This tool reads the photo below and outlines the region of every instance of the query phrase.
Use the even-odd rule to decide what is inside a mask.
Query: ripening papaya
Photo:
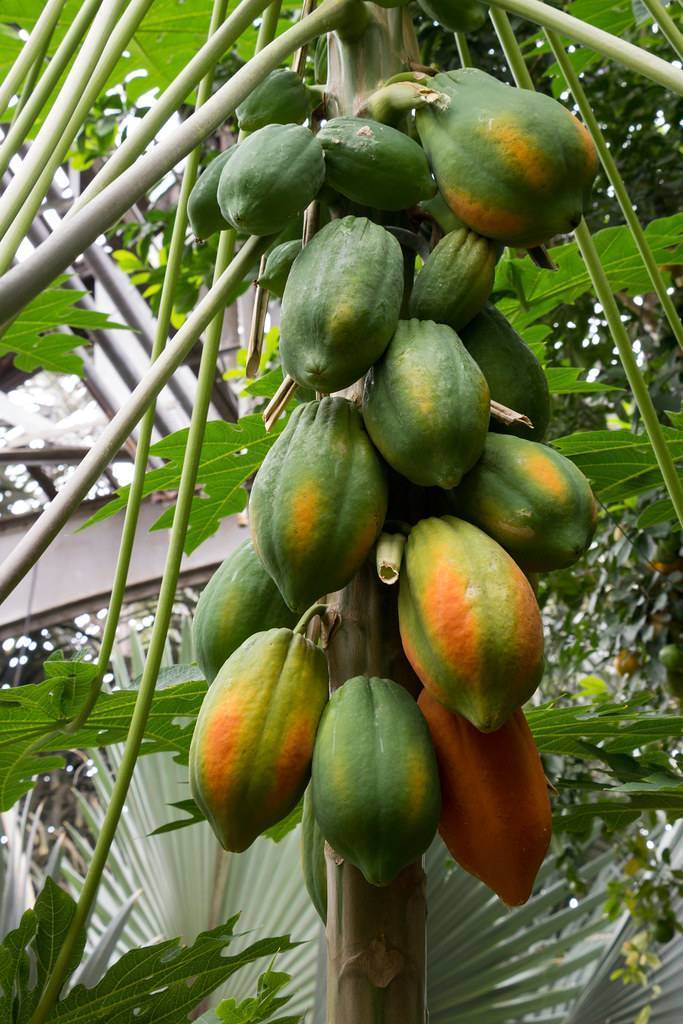
[[[187,207],[188,218],[195,238],[204,241],[216,232],[228,229],[230,225],[221,214],[217,196],[218,185],[223,168],[236,152],[237,146],[233,145],[218,156],[214,158],[198,178],[189,195]]]
[[[273,248],[267,257],[263,273],[259,275],[258,284],[265,288],[271,293],[281,298],[292,266],[302,249],[302,244],[300,240],[292,240],[281,243]]]
[[[253,90],[250,94],[235,110],[240,130],[251,133],[270,124],[301,124],[320,101],[320,96],[316,91],[308,88],[299,75],[287,68],[279,68],[271,72]]]
[[[277,587],[261,562],[248,538],[234,550],[215,572],[201,593],[194,614],[192,628],[198,663],[207,681],[211,683],[226,660],[247,638],[257,632],[276,627],[294,627],[297,616],[288,608]]]
[[[282,303],[280,349],[283,368],[299,384],[327,394],[349,386],[361,377],[382,354],[397,328],[403,292],[403,258],[398,240],[382,227],[363,217],[346,216],[323,227],[303,249],[294,262],[286,284]]]
[[[496,244],[463,226],[446,234],[431,252],[415,280],[411,297],[410,314],[420,320],[433,320],[459,331],[483,309],[492,291],[498,254]]]
[[[397,330],[382,358],[370,369],[365,381],[362,412],[371,439],[389,465],[413,483],[424,486],[454,487],[477,461],[483,450],[489,423],[489,391],[484,376],[454,331],[443,324],[413,319],[399,322]]]
[[[358,868],[371,885],[389,884],[403,868],[421,856],[434,838],[440,811],[440,797],[437,765],[427,726],[414,700],[403,687],[390,680],[359,676],[349,680],[333,693],[321,719],[315,746],[312,774],[312,798],[314,814],[324,837],[335,851]]]
[[[338,192],[359,205],[390,211],[409,209],[422,200],[435,196],[436,188],[425,153],[418,143],[397,129],[366,118],[338,117],[330,120],[319,131],[317,137],[324,149],[326,169],[326,182]]]
[[[321,145],[307,127],[295,125],[269,124],[250,135],[240,143],[233,158],[223,167],[218,186],[218,202],[223,218],[237,230],[247,234],[259,236],[278,234],[314,199],[324,180],[324,158]]]
[[[478,528],[453,516],[423,519],[412,528],[405,549],[399,592],[399,624],[403,650],[424,687],[443,705],[467,718],[478,729],[485,732],[495,731],[535,692],[543,674],[543,628],[539,609],[532,587],[523,572],[505,550]]]
[[[308,782],[316,732],[328,695],[328,675],[326,659],[321,649],[300,634],[283,627],[257,633],[244,642],[223,665],[200,707],[190,749],[190,785],[193,798],[206,817],[224,849],[241,853],[265,830],[294,810]]]
[[[381,530],[387,509],[387,486],[384,469],[368,437],[358,410],[347,400],[337,396],[299,405],[266,457],[255,478],[249,508],[252,536],[257,552],[290,607],[301,612],[321,596],[340,589],[350,581],[365,560]]]
[[[545,572],[570,566],[587,550],[594,534],[597,520],[597,505],[588,480],[575,464],[548,446],[514,437],[490,433],[486,440],[481,458],[452,493],[455,513],[477,525],[506,549],[525,571]]]
[[[529,900],[536,876],[548,851],[552,828],[552,817],[547,784],[539,754],[523,712],[519,709],[494,733],[481,733],[461,716],[449,711],[425,689],[417,701],[430,730],[439,768],[442,802],[439,832],[454,859],[465,870],[485,883],[509,906],[519,906]]]
[[[444,199],[458,217],[474,231],[510,246],[531,247],[541,245],[556,235],[570,232],[578,226],[589,204],[591,189],[598,167],[596,149],[587,128],[554,98],[528,90],[513,88],[478,69],[466,68],[437,74],[429,84],[447,98],[446,103],[425,105],[416,112],[417,129]]]
[[[312,795],[312,787],[309,783],[304,795],[301,829],[301,850],[302,872],[306,889],[316,911],[325,925],[327,917],[327,891],[326,864],[324,848],[325,840],[313,812]]]
[[[534,425],[531,429],[521,424],[508,426],[492,417],[490,426],[491,430],[541,442],[545,436],[550,418],[550,395],[546,376],[538,359],[501,313],[494,306],[487,306],[459,332],[466,349],[478,364],[487,381],[492,399],[528,417]]]
[[[487,7],[478,0],[418,0],[419,6],[427,16],[437,22],[446,30],[452,32],[469,32],[476,31],[484,25],[487,17]]]

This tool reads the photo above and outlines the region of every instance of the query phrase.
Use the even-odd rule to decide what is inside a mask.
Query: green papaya
[[[442,195],[455,214],[474,231],[512,246],[531,247],[541,245],[556,235],[570,232],[579,224],[589,204],[591,188],[598,169],[597,153],[588,130],[564,106],[545,94],[510,87],[478,69],[466,68],[437,74],[429,84],[447,98],[448,102],[426,105],[416,111],[417,129]]]
[[[683,674],[683,649],[676,644],[667,644],[661,648],[658,657],[659,661],[668,671]]]
[[[273,124],[265,126],[247,137],[238,147],[234,157],[223,167],[218,186],[218,202],[222,216],[237,230],[247,234],[260,236],[278,234],[312,201],[323,183],[325,168],[322,147],[308,128],[302,126]]]
[[[315,746],[312,773],[312,795],[313,809],[322,834],[335,851],[358,868],[371,885],[389,884],[402,869],[422,855],[434,837],[439,818],[441,803],[437,764],[427,726],[414,700],[402,687],[390,680],[360,676],[349,680],[334,692],[321,719]]]
[[[189,757],[191,794],[225,849],[238,853],[248,848],[261,833],[288,815],[295,807],[308,784],[314,743],[320,717],[328,696],[328,675],[326,659],[321,649],[298,633],[284,628],[259,632],[244,642],[223,665],[202,703],[192,738]]]
[[[327,918],[327,890],[326,865],[324,848],[325,840],[313,812],[312,797],[312,788],[310,783],[304,795],[303,812],[301,827],[301,847],[302,869],[305,886],[315,909],[324,924]]]
[[[394,128],[369,119],[353,117],[338,117],[327,122],[320,130],[317,137],[323,147],[326,167],[326,183],[355,203],[381,210],[393,211],[411,208],[421,201],[435,195],[436,187],[425,153],[416,141]]]
[[[480,367],[488,383],[492,399],[529,417],[534,429],[521,425],[505,425],[495,419],[491,420],[491,430],[537,441],[543,441],[550,419],[550,397],[547,380],[540,362],[505,318],[495,307],[488,306],[460,331],[460,335],[465,346]]]
[[[365,560],[382,528],[387,509],[387,486],[384,470],[363,426],[362,418],[352,403],[336,396],[298,406],[257,473],[252,490],[249,510],[253,544],[290,608],[302,611],[322,595],[339,590],[349,582]]]
[[[257,632],[274,627],[294,627],[297,617],[287,606],[275,584],[263,566],[248,538],[234,550],[215,572],[200,595],[193,618],[192,630],[198,662],[207,681],[211,683],[226,660],[248,637]]]
[[[418,0],[419,6],[427,16],[437,22],[446,30],[452,32],[469,32],[476,31],[482,27],[486,21],[488,9],[486,5],[475,0]]]
[[[410,320],[400,322],[393,338],[381,359],[370,369],[365,382],[362,412],[371,439],[389,465],[413,483],[423,486],[455,487],[481,455],[488,430],[489,416],[489,389],[483,374],[452,328],[431,321]]]
[[[302,250],[302,243],[300,239],[281,243],[271,250],[267,257],[263,273],[258,277],[258,284],[265,288],[271,293],[281,298],[293,263]]]
[[[597,518],[597,506],[589,482],[575,464],[548,446],[511,436],[488,434],[481,458],[452,494],[457,514],[478,526],[505,548],[525,571],[545,572],[570,566],[587,550],[594,534]]]
[[[307,87],[299,75],[287,68],[279,68],[267,75],[242,103],[235,110],[240,130],[251,133],[270,124],[302,124],[320,100],[319,94]]]
[[[217,191],[222,170],[238,149],[233,145],[215,158],[211,162],[198,178],[189,195],[187,207],[188,218],[195,238],[203,241],[216,232],[228,229],[230,225],[222,215],[218,202]]]
[[[398,323],[403,291],[403,260],[400,245],[385,229],[365,218],[349,216],[333,221],[318,232],[295,260],[286,284],[282,303],[280,352],[284,370],[300,384],[324,393],[340,390],[357,381],[381,355],[391,339]]]
[[[492,291],[498,254],[495,243],[478,235],[464,226],[445,235],[432,251],[416,278],[411,297],[410,314],[420,320],[432,320],[449,326],[458,332],[483,309]]]

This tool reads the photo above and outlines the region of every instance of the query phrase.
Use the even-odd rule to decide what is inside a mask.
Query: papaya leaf
[[[201,451],[197,479],[202,491],[193,500],[185,547],[186,553],[190,553],[217,530],[221,519],[245,509],[248,495],[243,484],[255,473],[285,425],[286,419],[281,416],[270,433],[266,432],[261,413],[255,413],[243,417],[237,422],[210,421],[207,425]],[[179,485],[188,432],[185,428],[165,438],[152,447],[152,454],[167,460],[165,465],[146,473],[143,493],[147,495],[157,491],[175,490]],[[117,490],[117,497],[95,513],[81,528],[86,528],[111,516],[125,508],[129,486]],[[171,527],[175,505],[165,510],[151,529],[159,530]]]
[[[583,372],[580,368],[569,366],[561,366],[559,367],[545,367],[545,372],[550,392],[554,394],[590,393],[623,390],[614,385],[603,383],[598,380],[593,381],[579,380],[579,375]]]
[[[263,835],[277,844],[299,825],[302,819],[303,811],[303,796],[299,801],[296,806],[286,817],[264,832]]]
[[[93,988],[78,984],[54,1008],[47,1019],[50,1024],[131,1024],[186,1024],[189,1014],[201,1001],[242,967],[263,957],[270,957],[296,946],[288,936],[264,937],[229,957],[226,952],[235,935],[236,915],[218,927],[198,935],[191,945],[184,946],[178,938],[126,952]],[[0,1019],[25,1024],[31,1019],[77,906],[72,897],[48,877],[33,909],[25,913],[18,928],[7,935],[0,948]],[[260,986],[258,996],[266,1009],[269,1001],[273,1011],[288,1000],[277,999],[277,993],[284,983],[277,978]],[[82,931],[66,975],[71,975],[82,958],[86,935]],[[259,1021],[268,1019],[264,1016],[238,1019]]]
[[[171,803],[167,805],[185,813],[187,817],[170,822],[158,827],[149,834],[153,835],[159,835],[178,830],[200,822],[206,820],[204,816],[197,805],[192,798]]]
[[[291,996],[281,996],[277,994],[291,982],[291,976],[284,972],[278,972],[269,970],[259,977],[256,997],[245,999],[238,1004],[233,998],[221,1001],[216,1008],[216,1018],[226,1024],[286,1024],[299,1024],[302,1018],[298,1015],[273,1019],[273,1015],[290,1001]]]
[[[104,313],[79,308],[74,304],[87,293],[60,286],[66,278],[61,277],[26,306],[0,338],[0,355],[10,353],[14,355],[14,363],[18,369],[30,372],[40,368],[54,372],[83,375],[83,361],[72,349],[84,346],[84,339],[74,334],[61,332],[56,329],[63,326],[99,329],[119,329],[124,326],[114,322]]]

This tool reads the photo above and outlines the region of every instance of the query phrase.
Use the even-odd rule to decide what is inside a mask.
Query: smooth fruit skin
[[[430,86],[448,97],[448,104],[433,104],[416,111],[417,128],[442,195],[455,214],[466,224],[480,234],[512,246],[529,247],[541,245],[557,234],[567,233],[577,227],[589,202],[591,187],[598,168],[597,154],[588,130],[565,107],[547,95],[511,87],[475,68],[440,73],[430,80]]]
[[[301,827],[301,852],[302,870],[305,886],[311,900],[321,920],[325,925],[327,917],[327,891],[326,864],[324,848],[325,840],[313,812],[312,795],[312,788],[309,784],[304,795],[303,812]]]
[[[478,30],[484,25],[487,15],[487,7],[476,0],[418,0],[419,5],[425,14],[437,22],[445,29],[452,32],[469,32]]]
[[[445,325],[429,321],[400,321],[396,333],[380,361],[373,366],[366,377],[362,411],[368,432],[373,442],[390,466],[416,485],[447,488],[455,486],[481,455],[487,434],[489,419],[489,391],[484,377],[455,332]]]
[[[338,117],[327,122],[320,130],[317,136],[323,147],[326,165],[326,182],[338,192],[360,205],[390,211],[407,209],[435,195],[436,187],[425,153],[417,142],[398,130],[370,119],[351,117]]]
[[[218,204],[217,191],[221,174],[226,164],[234,155],[237,149],[235,144],[215,158],[201,174],[195,183],[189,195],[187,207],[188,218],[195,238],[203,241],[215,233],[230,228],[229,224],[222,215]]]
[[[449,326],[457,332],[473,319],[484,307],[492,291],[498,254],[496,244],[463,226],[445,235],[432,251],[416,278],[412,291],[410,307],[411,316],[421,320],[432,320]]]
[[[499,729],[518,707],[525,703],[537,688],[543,674],[543,630],[540,612],[531,586],[517,563],[493,540],[475,526],[453,517],[423,519],[412,529],[406,545],[399,592],[399,625],[404,652],[425,688],[445,706],[467,718],[479,730],[489,732]]]
[[[252,538],[257,552],[290,607],[301,612],[323,595],[341,589],[350,581],[365,560],[381,530],[387,509],[387,486],[384,470],[363,426],[359,412],[350,401],[335,396],[299,406],[264,461],[254,481],[249,509]]]
[[[265,288],[271,293],[281,298],[292,266],[302,249],[302,244],[300,240],[291,240],[279,244],[272,249],[267,258],[263,273],[258,277],[258,284]]]
[[[253,132],[262,128],[269,124],[301,124],[307,117],[319,99],[305,84],[300,76],[290,69],[282,68],[272,71],[235,110],[240,129],[245,132]]]
[[[296,615],[288,607],[255,551],[251,541],[247,539],[234,550],[215,572],[200,595],[194,614],[192,627],[197,660],[207,681],[211,684],[226,660],[247,638],[257,632],[276,627],[293,627],[296,623]]]
[[[222,667],[200,708],[190,748],[190,785],[193,798],[207,818],[223,848],[235,852],[244,852],[261,833],[293,811],[307,784],[318,723],[328,696],[328,670],[323,651],[304,637],[287,629],[275,629],[255,634],[243,643]]]
[[[435,833],[440,811],[440,798],[437,765],[428,730],[413,698],[400,686],[390,680],[359,676],[349,680],[333,694],[321,720],[314,752],[312,779],[313,810],[323,835],[336,852],[356,866],[371,885],[385,885],[427,849]]]
[[[293,218],[307,207],[319,190],[324,180],[324,159],[321,145],[309,129],[302,126],[272,124],[260,129],[241,142],[234,156],[222,170],[218,187],[218,201],[222,215],[236,230],[251,235],[262,236],[280,233]]]
[[[588,480],[571,461],[549,447],[515,437],[492,433],[488,435],[481,458],[452,494],[456,514],[477,525],[506,549],[525,571],[546,572],[567,567],[575,563],[586,551],[594,535],[597,519],[597,505]]]
[[[550,419],[550,396],[547,380],[540,362],[501,313],[492,306],[488,306],[459,332],[464,345],[480,367],[488,383],[492,399],[529,417],[533,425],[533,430],[523,425],[507,426],[492,418],[490,427],[493,431],[518,436],[528,440],[543,441]]]
[[[552,813],[542,763],[524,714],[519,708],[497,732],[481,733],[462,717],[449,711],[425,689],[417,701],[429,727],[438,762],[442,796],[442,808],[439,831],[452,856],[462,868],[485,883],[509,906],[518,906],[529,900],[535,879],[549,847],[552,828]]]
[[[349,386],[361,377],[382,354],[397,328],[403,292],[403,259],[398,241],[380,226],[365,218],[348,216],[332,222],[319,231],[295,260],[287,281],[282,302],[280,352],[284,370],[300,384],[326,394]]]

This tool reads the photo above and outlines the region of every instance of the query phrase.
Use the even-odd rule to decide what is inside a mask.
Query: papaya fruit
[[[219,207],[217,195],[218,185],[223,168],[236,152],[237,146],[233,145],[218,156],[214,158],[198,178],[191,191],[188,199],[187,210],[189,222],[196,239],[205,240],[215,233],[229,228],[230,224],[223,217]]]
[[[371,885],[385,885],[427,849],[435,834],[440,811],[440,797],[437,765],[427,726],[414,700],[402,687],[390,680],[358,676],[349,680],[333,693],[321,719],[314,751],[312,774],[312,794],[313,810],[322,834],[335,851],[358,868]]]
[[[218,202],[223,218],[239,232],[259,236],[278,234],[313,200],[324,180],[324,158],[321,145],[307,127],[295,125],[269,124],[250,135],[240,143],[233,158],[223,167],[218,186]]]
[[[477,0],[418,0],[418,5],[427,16],[438,23],[446,30],[452,32],[469,32],[476,31],[482,27],[486,21],[488,8]]]
[[[488,306],[461,329],[460,336],[465,346],[480,367],[487,381],[492,399],[529,417],[533,425],[532,429],[521,424],[507,426],[495,419],[491,420],[490,430],[541,442],[545,436],[550,418],[550,396],[547,380],[540,362],[502,314],[494,306]]]
[[[365,218],[349,216],[331,222],[318,232],[295,260],[286,283],[282,304],[280,350],[284,370],[300,384],[324,393],[340,390],[357,381],[383,353],[397,327],[403,292],[403,260],[399,242],[382,227]]]
[[[381,530],[387,509],[387,486],[384,469],[368,437],[358,410],[347,399],[338,397],[309,402],[297,407],[258,471],[252,489],[249,511],[252,537],[257,552],[290,608],[302,611],[322,595],[339,590],[349,582],[365,560]]]
[[[302,244],[300,240],[283,242],[273,248],[267,257],[263,273],[258,277],[258,284],[265,288],[271,293],[281,298],[293,263],[302,250]]]
[[[455,517],[422,519],[409,533],[399,585],[399,624],[403,650],[424,687],[450,710],[461,714],[480,731],[494,732],[534,693],[543,674],[543,630],[540,612],[531,585],[518,565],[498,544],[478,528]]]
[[[483,375],[455,332],[443,324],[412,319],[400,322],[393,338],[381,359],[370,369],[365,381],[362,412],[371,439],[389,465],[413,483],[424,486],[454,487],[476,462],[483,450],[489,423],[489,390]]]
[[[325,152],[326,183],[355,203],[381,210],[393,211],[411,208],[421,201],[434,196],[436,187],[426,156],[419,144],[401,131],[373,120],[348,116],[330,119],[320,130],[317,136]]]
[[[312,796],[312,788],[310,783],[304,794],[303,811],[301,827],[301,848],[302,870],[305,886],[312,903],[324,925],[327,918],[327,889],[326,866],[324,847],[325,840],[319,827],[313,811]]]
[[[463,869],[481,880],[511,907],[528,902],[536,876],[546,855],[551,838],[552,818],[547,785],[540,757],[524,714],[519,708],[507,722],[493,733],[481,733],[461,716],[449,711],[425,689],[417,701],[429,727],[438,763],[442,797],[439,832],[454,859]]]
[[[212,576],[200,595],[193,618],[192,629],[198,663],[207,681],[211,683],[228,657],[252,634],[275,627],[294,627],[297,617],[287,606],[279,591],[255,551],[251,542],[248,538],[228,556]]]
[[[434,220],[445,234],[457,229],[465,227],[452,211],[441,195],[437,190],[433,198],[427,200],[423,200],[419,205],[420,210]]]
[[[505,548],[525,571],[545,572],[570,566],[586,551],[594,535],[597,519],[597,505],[588,480],[571,461],[549,447],[515,437],[490,433],[486,439],[481,458],[453,493],[454,512],[479,527]]]
[[[410,304],[410,315],[420,320],[433,320],[459,331],[483,309],[492,291],[498,254],[495,243],[478,235],[463,226],[445,235],[432,251],[415,279]]]
[[[658,657],[661,664],[669,671],[679,673],[683,673],[683,649],[676,644],[667,644],[661,648]]]
[[[301,124],[320,101],[320,96],[313,90],[309,89],[298,74],[288,68],[280,68],[270,72],[235,110],[240,131],[251,133],[270,124]]]
[[[190,747],[190,785],[193,798],[205,815],[225,850],[243,852],[262,832],[287,816],[297,804],[308,783],[317,725],[328,696],[328,674],[326,660],[321,649],[298,633],[282,627],[257,633],[244,642],[223,665],[202,703]]]
[[[430,80],[430,86],[447,98],[447,102],[426,105],[416,111],[417,130],[444,199],[456,215],[475,232],[511,246],[530,247],[541,245],[557,234],[568,233],[578,226],[589,204],[591,188],[598,169],[597,153],[588,130],[565,107],[548,95],[511,87],[478,69],[466,68],[439,74]]]

